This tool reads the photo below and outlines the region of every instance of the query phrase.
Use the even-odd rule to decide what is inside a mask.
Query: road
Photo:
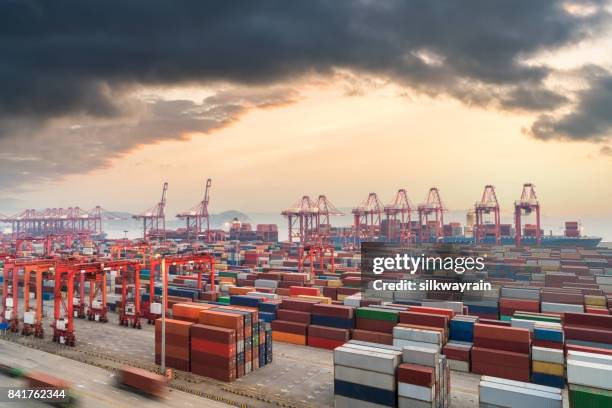
[[[157,400],[115,387],[115,374],[109,371],[49,353],[29,348],[0,339],[0,363],[29,370],[33,370],[45,372],[67,381],[73,384],[73,390],[81,402],[80,407],[89,408],[124,408],[147,407],[155,408],[159,407],[184,408],[188,407],[225,408],[231,406],[175,390],[169,390],[167,399]],[[0,387],[25,386],[23,381],[0,375]],[[2,406],[19,408],[30,407],[48,407],[40,403],[19,403],[0,403]]]

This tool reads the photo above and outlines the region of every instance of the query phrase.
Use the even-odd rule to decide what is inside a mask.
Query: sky
[[[438,186],[446,207],[452,210],[468,209],[479,199],[485,184],[495,184],[502,209],[507,215],[524,182],[534,182],[545,215],[555,218],[612,220],[612,52],[611,3],[600,1],[467,1],[360,1],[175,2],[69,2],[6,1],[0,16],[0,212],[9,215],[25,208],[99,205],[112,211],[140,212],[158,202],[164,180],[169,183],[167,212],[169,216],[193,206],[202,199],[205,178],[212,177],[211,211],[280,212],[302,196],[325,194],[338,207],[353,207],[375,191],[386,204],[399,188],[405,188],[414,204],[423,201],[430,186]]]

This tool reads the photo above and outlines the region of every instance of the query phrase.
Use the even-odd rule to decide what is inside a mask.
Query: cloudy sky
[[[372,190],[388,202],[398,188],[406,188],[413,202],[421,202],[430,186],[438,186],[449,209],[468,209],[479,197],[485,184],[494,184],[506,213],[526,181],[534,182],[547,215],[572,218],[590,216],[612,219],[612,23],[612,4],[602,1],[388,1],[384,0],[336,1],[156,1],[6,1],[0,7],[0,209],[5,215],[20,209],[75,205],[138,212],[156,203],[164,180],[169,182],[168,213],[174,214],[200,201],[205,178],[213,178],[212,210],[279,211],[304,194],[326,194],[338,207],[356,206]]]

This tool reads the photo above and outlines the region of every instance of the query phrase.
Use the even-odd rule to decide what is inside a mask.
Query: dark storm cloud
[[[214,101],[220,111],[209,110],[200,117],[192,114],[188,101],[145,103],[133,97],[134,91],[151,86],[159,87],[223,82],[260,88],[312,74],[325,75],[341,70],[381,77],[430,95],[449,95],[471,105],[489,106],[502,109],[546,112],[564,104],[567,98],[556,90],[547,88],[544,83],[553,70],[545,65],[524,64],[525,59],[539,51],[553,49],[595,36],[610,18],[603,8],[604,1],[578,1],[573,3],[595,7],[593,14],[569,13],[560,1],[527,0],[499,1],[414,0],[206,1],[48,1],[4,0],[0,5],[0,136],[5,155],[20,160],[21,165],[0,176],[2,185],[41,177],[48,178],[103,164],[104,159],[91,157],[84,163],[67,163],[62,148],[76,152],[75,139],[89,150],[114,156],[141,144],[182,137],[185,131],[208,131],[237,117],[244,109],[266,106],[258,101],[232,103],[241,98],[223,93],[230,102]],[[56,124],[77,117],[84,125],[67,130]],[[592,137],[593,129],[584,123],[583,138]],[[585,103],[584,119],[590,114],[590,105]]]
[[[111,116],[120,113],[114,99],[132,84],[173,84],[194,81],[222,80],[246,83],[269,83],[311,72],[324,73],[342,67],[391,76],[404,83],[431,86],[452,94],[459,81],[468,80],[490,85],[507,86],[537,84],[550,73],[547,67],[523,65],[519,58],[542,49],[563,45],[585,37],[608,17],[603,11],[585,17],[566,13],[561,2],[529,0],[508,2],[476,1],[373,1],[213,1],[172,2],[159,0],[90,2],[80,1],[15,1],[3,1],[0,22],[2,58],[0,65],[0,114],[51,117],[67,113],[85,113],[97,116]],[[429,64],[419,53],[439,55],[440,64]],[[528,101],[525,108],[537,109],[542,105]],[[523,94],[508,102],[520,105]],[[556,98],[549,98],[546,107]]]
[[[191,133],[206,133],[225,127],[237,120],[246,112],[252,109],[260,109],[292,103],[298,95],[292,89],[278,88],[260,90],[250,89],[220,91],[198,103],[187,100],[161,100],[155,99],[142,102],[137,115],[128,122],[123,118],[114,122],[105,120],[98,123],[87,121],[83,124],[75,123],[55,123],[44,130],[30,131],[26,128],[21,128],[19,132],[0,138],[0,186],[17,186],[22,183],[50,181],[67,174],[82,174],[108,164],[110,160],[118,157],[123,153],[142,145],[168,140],[179,140],[187,137]]]
[[[565,115],[558,117],[551,115],[541,115],[533,124],[531,130],[532,135],[541,139],[552,139],[557,138],[575,140],[593,140],[600,141],[606,139],[612,132],[612,73],[599,70],[589,77],[589,87],[579,93],[578,103],[573,111]]]

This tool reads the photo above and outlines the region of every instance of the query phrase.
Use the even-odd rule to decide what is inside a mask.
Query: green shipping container
[[[358,308],[356,312],[356,316],[358,317],[375,320],[382,320],[395,322],[399,322],[399,312],[379,309],[367,308]]]
[[[572,384],[569,385],[570,408],[608,408],[612,407],[612,391],[590,387]]]

